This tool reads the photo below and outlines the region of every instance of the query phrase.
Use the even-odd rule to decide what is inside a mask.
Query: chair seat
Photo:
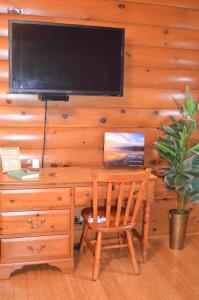
[[[125,231],[126,229],[130,229],[134,228],[135,224],[133,224],[123,225],[123,221],[125,213],[125,209],[123,206],[121,209],[120,224],[115,229],[115,221],[117,209],[117,206],[112,206],[111,208],[110,223],[108,227],[106,224],[106,207],[98,207],[98,221],[97,225],[93,223],[93,208],[91,207],[84,208],[81,213],[84,220],[88,225],[90,229],[97,231],[105,231],[109,232],[120,231]]]

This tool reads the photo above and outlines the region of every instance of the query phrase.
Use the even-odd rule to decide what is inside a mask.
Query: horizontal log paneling
[[[129,45],[125,45],[125,66],[138,67],[153,67],[160,68],[183,69],[192,69],[199,70],[199,52],[194,50],[171,49],[148,47],[135,46]],[[8,59],[8,40],[4,37],[0,37],[0,60],[7,61]],[[7,62],[3,62],[4,68],[7,72],[6,66]]]
[[[189,69],[189,70],[193,69],[198,70],[199,68],[199,51],[183,50],[175,49],[155,48],[151,47],[131,46],[127,46],[125,52],[126,66],[137,67],[153,67],[160,68],[183,69]]]
[[[49,102],[48,106],[86,106],[92,106],[121,107],[121,104],[123,107],[144,108],[176,108],[176,104],[173,100],[173,97],[179,101],[183,101],[184,97],[184,93],[182,91],[170,90],[158,89],[145,88],[147,89],[139,88],[126,88],[124,91],[124,96],[121,98],[109,97],[107,100],[105,97],[83,96],[70,96],[70,100],[66,103],[62,102]],[[28,94],[7,94],[9,88],[7,84],[0,84],[0,106],[39,106],[44,106],[44,102],[38,101],[38,95]],[[195,91],[195,95],[199,94],[198,91]]]
[[[196,9],[194,16],[192,10],[165,6],[143,4],[139,4],[127,1],[122,1],[122,6],[120,1],[94,0],[71,0],[66,2],[65,0],[59,1],[59,5],[55,5],[54,1],[29,0],[28,2],[25,0],[17,0],[17,6],[23,9],[23,15],[49,16],[67,18],[84,19],[116,22],[120,23],[125,21],[125,23],[133,23],[150,25],[152,23],[155,25],[175,27],[186,28],[199,28],[199,19],[197,22],[197,17],[199,17],[199,13]],[[10,5],[10,1],[5,1],[0,4],[0,13],[7,13],[7,9],[15,6]]]
[[[119,128],[110,128],[104,128],[47,128],[47,149],[66,148],[70,148],[85,149],[94,148],[103,149],[104,133],[108,131],[109,132],[128,132],[145,133],[145,147],[150,149],[157,138],[160,134],[160,130],[153,128],[127,128],[123,127]],[[23,128],[23,130],[20,128],[0,128],[0,143],[1,147],[10,147],[19,146],[20,148],[33,149],[41,148],[43,141],[43,128]]]
[[[126,68],[126,72],[125,76],[126,84],[127,86],[138,87],[148,87],[157,88],[180,89],[184,84],[189,83],[191,88],[195,89],[199,89],[199,71],[193,70],[178,70],[162,69],[141,67],[129,68]]]
[[[9,94],[9,89],[8,82],[4,84],[2,82],[0,85],[0,106],[5,105],[13,105],[28,106],[35,105],[44,106],[44,102],[40,101],[38,101],[38,95],[30,94]],[[55,102],[50,102],[50,104],[56,105]]]
[[[87,149],[79,149],[75,148],[71,149],[70,148],[62,149],[47,149],[45,153],[45,166],[48,167],[58,166],[61,167],[73,166],[88,167],[93,167],[97,166],[102,167],[103,165],[103,160],[104,152],[102,148],[100,149],[95,148]],[[165,164],[160,158],[156,150],[152,148],[145,148],[145,159],[144,163],[145,167],[154,167],[154,169],[161,164],[161,166],[165,166]],[[21,149],[20,151],[21,155],[21,159],[24,160],[31,158],[39,158],[41,162],[42,154],[42,149]]]
[[[126,40],[129,45],[146,46],[156,47],[171,48],[198,50],[199,48],[199,30],[192,30],[180,29],[164,27],[153,26],[135,25],[129,25],[126,29],[125,36],[126,34]]]
[[[97,22],[81,20],[60,19],[50,18],[46,18],[25,16],[16,16],[2,15],[0,21],[0,36],[8,36],[8,19],[31,20],[35,21],[52,22],[74,24],[78,24],[99,26],[103,26],[120,27],[125,28],[126,44],[130,45],[145,46],[153,47],[174,48],[195,50],[199,50],[199,30],[180,29],[174,28],[151,26],[124,24],[126,23],[117,24],[111,23]]]
[[[48,127],[106,127],[104,128],[113,127],[132,127],[136,128],[143,127],[155,128],[161,127],[162,121],[167,121],[171,115],[176,117],[180,113],[176,110],[163,109],[159,110],[149,109],[138,109],[108,108],[72,108],[58,107],[55,109],[50,107],[48,110],[48,122],[47,120]],[[0,127],[24,127],[24,123],[28,127],[43,127],[44,111],[41,107],[9,107],[9,108],[2,106],[0,108]]]
[[[72,149],[88,149],[92,148],[103,149],[104,139],[104,132],[124,132],[143,133],[145,136],[145,148],[153,148],[153,146],[158,137],[162,136],[162,131],[155,128],[127,128],[123,127],[119,128],[94,128],[83,127],[79,128],[47,128],[46,138],[47,148],[50,149],[57,149],[55,148],[63,149],[67,148]],[[41,149],[43,142],[43,128],[26,128],[20,129],[22,128],[6,128],[0,129],[0,143],[1,147],[13,147],[18,146],[23,149]],[[194,141],[198,141],[199,131],[194,133]]]
[[[186,8],[199,9],[199,2],[196,0],[127,0],[130,2],[139,3],[152,4],[166,6],[170,6]]]
[[[16,147],[28,149],[41,149],[43,144],[43,128],[28,128],[26,127],[22,129],[23,128],[15,128],[10,127],[12,128],[0,128],[0,143],[1,147]]]
[[[120,107],[127,108],[125,107],[138,108],[177,108],[176,104],[174,99],[179,102],[183,102],[185,98],[184,90],[184,86],[182,86],[182,90],[178,89],[173,90],[165,89],[141,88],[137,88],[133,87],[124,89],[124,97],[114,97],[82,96],[70,96],[69,102],[49,102],[48,106],[53,106],[57,107],[61,106],[66,107],[82,107]],[[38,95],[28,94],[11,94],[7,93],[9,89],[8,84],[0,84],[0,106],[33,106],[44,106],[44,103],[42,101],[38,101]],[[194,97],[198,97],[199,93],[199,90],[192,90],[191,92]]]
[[[73,148],[75,149],[48,149],[45,153],[45,167],[67,167],[71,166],[88,167],[88,166],[92,168],[99,167],[103,167],[103,161],[104,153],[103,149],[79,149]],[[157,153],[154,149],[148,148],[145,151],[145,155],[144,166],[156,169],[156,167],[165,166],[165,164],[159,157]],[[21,149],[20,152],[21,153],[22,165],[25,160],[34,158],[38,158],[40,161],[40,165],[41,167],[42,153],[42,149]]]
[[[8,60],[8,48],[9,46],[7,37],[0,37],[0,60]]]
[[[58,167],[78,166],[87,167],[88,165],[92,167],[98,166],[102,166],[103,164],[103,153],[102,149],[88,149],[84,150],[80,149],[48,149],[45,153],[45,167]],[[40,164],[41,166],[42,150],[43,149],[21,149],[20,154],[21,152],[21,159],[24,160],[31,158],[39,158],[40,160]]]
[[[130,45],[145,46],[153,47],[174,48],[195,50],[199,50],[199,30],[193,30],[179,29],[163,27],[152,26],[136,25],[131,25],[123,23],[121,24],[107,23],[95,22],[91,21],[62,19],[46,18],[39,18],[27,16],[28,17],[18,16],[14,16],[2,15],[0,22],[0,36],[8,36],[8,19],[33,20],[35,21],[52,22],[74,24],[79,24],[101,26],[105,26],[120,27],[125,28],[126,44]]]
[[[4,60],[0,61],[0,83],[7,83],[8,81],[8,75],[9,71],[8,62],[6,61],[2,61]]]
[[[170,89],[180,89],[185,83],[189,82],[191,88],[195,89],[199,89],[199,70],[180,70],[160,69],[149,67],[151,68],[143,67],[126,67],[125,82],[126,86],[139,87],[167,88]],[[8,66],[7,61],[0,61],[0,83],[8,83]]]
[[[2,106],[4,107],[0,107],[0,127],[38,127],[36,126],[41,127],[43,126],[44,112],[41,108],[36,108],[16,107],[9,108]]]

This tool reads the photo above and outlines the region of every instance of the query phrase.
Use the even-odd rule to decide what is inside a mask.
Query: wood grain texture
[[[72,149],[74,148],[79,149],[85,149],[96,148],[101,149],[104,141],[104,134],[107,130],[106,128],[90,128],[86,127],[74,128],[64,128],[48,128],[47,133],[47,148],[50,149],[65,148]],[[1,147],[13,147],[17,144],[20,148],[33,149],[41,149],[43,141],[43,128],[24,128],[22,133],[21,128],[5,128],[0,130],[0,143]],[[129,132],[145,133],[145,147],[148,148],[155,142],[157,138],[161,133],[161,131],[155,128],[128,128],[123,127],[119,128],[109,127],[108,130],[109,132]],[[63,140],[63,136],[65,137]]]
[[[77,148],[69,149],[60,149],[47,149],[45,156],[45,167],[68,167],[72,166],[89,167],[95,168],[96,167],[101,167],[105,164],[103,162],[104,158],[104,153],[103,149],[92,148],[90,149],[75,149]],[[154,149],[154,145],[150,148],[146,148],[144,162],[144,167],[153,167],[155,170],[162,167],[166,167],[166,163],[159,157],[157,150]],[[20,154],[21,152],[22,165],[24,160],[36,158],[40,159],[40,167],[41,165],[42,153],[42,149],[21,149]]]
[[[71,179],[70,175],[74,175],[74,171],[68,173],[66,168],[62,169],[55,174],[52,169],[44,170],[39,171],[39,176],[35,182],[28,181],[24,182],[8,176],[3,176],[5,185],[1,185],[0,202],[1,213],[0,214],[0,242],[1,246],[0,273],[0,279],[7,279],[10,273],[28,264],[45,263],[45,262],[61,268],[65,272],[72,272],[74,259],[73,254],[73,242],[74,203],[73,192],[74,188],[62,178],[67,177]],[[62,174],[61,178],[57,179],[58,173]],[[62,205],[56,210],[58,202]],[[41,203],[47,208],[42,210]],[[56,183],[61,181],[62,183],[58,187]],[[11,211],[8,209],[10,204]],[[6,185],[6,177],[8,181]]]
[[[183,86],[186,82],[190,82],[190,87],[194,89],[199,89],[199,81],[198,79],[199,71],[187,70],[180,70],[160,69],[149,67],[151,68],[144,67],[140,67],[130,68],[126,67],[126,71],[125,75],[126,85],[133,87],[141,87],[145,88],[150,87],[155,88],[159,88],[178,89]]]
[[[0,61],[0,83],[8,82],[8,65],[7,61]]]
[[[167,108],[175,109],[177,106],[174,99],[181,103],[185,100],[184,85],[183,85],[178,89],[171,90],[173,89],[146,88],[124,87],[124,96],[121,98],[110,97],[107,99],[106,97],[90,96],[70,96],[70,102],[49,102],[48,105],[50,107],[63,107],[67,109],[69,107],[101,107],[114,108],[119,107],[123,109],[128,108],[139,108],[143,109],[148,108],[156,108],[160,109]],[[38,101],[38,95],[28,94],[8,94],[8,84],[0,84],[0,106],[7,106],[8,108],[13,106],[26,107],[39,106],[44,108],[44,104],[42,101]],[[199,94],[199,90],[192,90],[191,92],[194,97],[197,98]]]
[[[130,173],[123,170],[118,175],[114,171],[107,173],[107,171],[98,171],[94,170],[92,173],[92,183],[93,191],[92,195],[93,203],[92,207],[88,207],[82,210],[82,216],[84,220],[84,228],[80,246],[80,253],[82,253],[85,243],[87,244],[94,254],[93,277],[93,281],[98,278],[101,250],[105,249],[122,248],[127,247],[129,251],[135,274],[139,275],[139,267],[136,258],[131,234],[132,230],[135,230],[135,226],[137,219],[137,214],[146,194],[146,203],[154,200],[154,190],[150,186],[154,186],[154,182],[148,180],[150,179],[151,169],[144,170]],[[147,209],[143,211],[143,232],[141,245],[142,249],[142,255],[144,262],[146,258],[149,228],[149,211]],[[123,233],[127,238],[127,243],[124,239],[122,244],[118,240],[112,245],[102,246],[101,242],[102,238],[102,233]],[[100,206],[98,194],[98,189],[101,183],[105,184],[107,188],[107,194],[104,207]],[[122,206],[123,202],[125,187],[126,182],[130,184],[127,193],[127,202],[126,206]],[[113,184],[118,183],[118,193],[116,193],[116,207],[113,203],[114,198],[113,191]],[[96,238],[93,240],[88,239],[88,232],[90,231],[96,234]],[[106,220],[102,222],[98,222],[98,216],[105,216]],[[138,185],[138,193],[132,197],[135,189],[135,185]],[[89,216],[93,216],[93,222],[89,221]],[[148,206],[147,205],[144,205],[144,209]],[[150,189],[150,194],[148,193],[148,189]]]
[[[138,67],[143,67],[141,66],[150,67],[162,68],[177,69],[190,69],[197,70],[199,66],[199,56],[198,51],[194,50],[184,49],[171,49],[160,47],[138,46],[134,45],[130,40],[127,41],[132,44],[128,45],[126,42],[125,49],[125,66]],[[7,61],[8,59],[8,41],[7,37],[0,37],[0,60]],[[3,62],[1,68],[6,68],[6,73],[8,67],[5,65],[8,63]]]
[[[2,212],[8,212],[30,210],[38,210],[36,209],[45,210],[54,209],[69,208],[72,199],[71,194],[72,193],[71,188],[60,188],[56,189],[50,188],[48,189],[23,189],[23,191],[18,191],[2,190],[0,193],[0,208]]]
[[[126,67],[125,76],[124,80],[127,87],[138,87],[147,88],[151,87],[154,88],[179,89],[183,86],[185,82],[189,82],[191,88],[195,89],[199,89],[199,70],[189,70],[185,69],[181,70],[175,69],[149,67],[145,67]],[[7,61],[0,61],[0,83],[8,83],[8,66]]]
[[[9,239],[1,239],[1,261],[6,262],[12,259],[16,261],[16,258],[20,259],[20,258],[25,260],[30,259],[39,258],[41,259],[46,257],[70,256],[70,236],[62,235],[56,235],[52,236],[28,237],[13,238]]]
[[[8,50],[9,44],[8,46],[8,41],[7,37],[0,37],[0,60],[7,60],[8,58]]]
[[[76,24],[89,25],[110,27],[120,27],[125,28],[125,32],[126,44],[133,45],[155,47],[171,48],[195,50],[199,50],[199,37],[198,30],[171,28],[167,26],[153,26],[153,21],[148,25],[138,24],[131,24],[125,23],[125,17],[122,23],[105,22],[97,21],[91,21],[82,19],[76,20],[72,19],[52,18],[29,16],[13,15],[1,14],[0,27],[0,37],[8,37],[8,19],[29,20],[45,22],[51,22],[71,24]]]
[[[66,234],[70,234],[70,209],[66,210],[32,211],[9,212],[5,212],[1,213],[0,220],[1,228],[0,233],[5,237],[23,236],[44,235],[50,235],[65,232]]]
[[[125,71],[124,94],[123,98],[86,96],[71,96],[69,103],[49,102],[47,138],[46,166],[83,166],[88,167],[103,166],[103,136],[105,131],[134,132],[144,132],[146,137],[145,152],[145,166],[153,167],[154,171],[159,174],[161,168],[165,165],[154,148],[154,142],[161,133],[160,129],[162,121],[168,121],[170,115],[177,116],[175,99],[181,103],[185,100],[184,85],[189,82],[194,98],[198,98],[199,94],[199,54],[199,13],[197,1],[193,0],[136,0],[122,1],[110,0],[40,1],[30,1],[18,0],[14,2],[0,1],[0,129],[0,147],[20,146],[22,159],[39,157],[41,163],[44,113],[44,104],[37,99],[37,95],[15,94],[9,94],[8,79],[8,20],[12,19],[37,21],[125,28]],[[149,233],[156,235],[167,232],[166,213],[168,207],[164,204],[174,197],[173,193],[165,189],[163,185],[159,185],[155,191],[157,199],[161,199],[158,203],[159,211],[164,211],[164,215],[159,215],[158,207],[155,211],[153,227]],[[7,15],[7,7],[23,7],[25,15]],[[194,232],[198,230],[197,222],[198,210],[194,207],[195,219],[190,220],[190,227]],[[198,139],[196,131],[194,141]]]
[[[34,299],[41,300],[63,300],[67,298],[70,300],[77,299],[81,293],[81,300],[91,300],[95,294],[97,300],[106,300],[113,299],[118,300],[123,299],[132,299],[132,294],[137,300],[150,299],[156,299],[171,300],[173,296],[175,300],[198,299],[198,286],[199,282],[198,273],[198,256],[199,236],[189,236],[184,251],[175,253],[168,249],[168,242],[167,238],[160,238],[151,241],[150,254],[150,260],[145,265],[141,265],[141,276],[135,277],[132,270],[129,257],[127,250],[118,251],[114,250],[102,254],[103,263],[100,269],[100,278],[95,284],[90,280],[92,271],[92,257],[87,250],[80,261],[76,252],[76,271],[72,274],[66,276],[57,270],[44,266],[37,266],[27,267],[21,272],[17,272],[8,280],[0,281],[0,288],[2,300],[30,300]],[[136,243],[136,248],[138,252],[138,259],[140,259],[140,252]],[[189,275],[186,280],[186,284],[182,284],[187,276],[188,271]],[[151,271],[154,275],[151,281]],[[174,281],[178,289],[173,284]],[[186,265],[183,263],[186,259]],[[175,269],[173,266],[175,261]]]
[[[150,67],[172,69],[187,69],[191,70],[192,69],[197,70],[199,66],[199,55],[198,51],[177,49],[171,49],[156,47],[157,48],[152,47],[134,46],[127,46],[125,52],[126,66],[137,67]]]
[[[83,19],[118,22],[117,23],[123,22],[124,18],[126,23],[133,23],[150,25],[152,19],[154,25],[166,26],[184,28],[199,28],[199,21],[196,20],[199,15],[196,9],[193,14],[192,10],[181,8],[155,5],[141,4],[125,1],[123,1],[121,6],[120,1],[93,0],[81,1],[83,0],[63,1],[59,1],[59,5],[55,5],[55,1],[31,1],[17,0],[17,6],[23,8],[23,14],[28,15],[44,16]],[[0,2],[0,13],[7,13],[7,9],[10,5],[9,1]]]
[[[161,127],[161,122],[169,120],[169,116],[179,116],[179,112],[177,110],[167,109],[137,109],[129,108],[125,110],[122,108],[77,108],[79,107],[73,108],[58,107],[57,109],[51,108],[48,109],[48,119],[47,123],[49,128],[64,127],[103,127],[107,128],[112,127],[119,127],[148,128]],[[8,107],[2,106],[0,109],[0,127],[24,127],[25,124],[28,127],[43,127],[44,121],[44,109],[37,107]]]
[[[49,268],[48,266],[37,266],[25,267],[23,272],[19,271],[14,274],[9,280],[0,281],[0,290],[2,300],[29,300],[33,299],[42,300],[72,300],[76,299],[89,300],[95,299],[102,300],[106,300],[113,299],[117,300],[124,299],[132,299],[132,295],[136,300],[151,299],[156,299],[169,300],[173,299],[177,300],[198,299],[198,286],[199,282],[198,273],[198,258],[199,236],[188,236],[185,249],[181,252],[174,252],[168,249],[168,238],[163,238],[153,239],[149,250],[150,258],[146,264],[141,264],[141,276],[134,276],[127,250],[116,251],[112,250],[102,253],[102,261],[99,280],[95,283],[90,280],[92,272],[92,257],[87,249],[79,261],[77,252],[76,254],[76,271],[72,274],[65,275],[56,269]],[[135,242],[138,260],[140,260],[140,249]],[[153,273],[153,281],[151,278],[151,273]]]
[[[199,9],[199,5],[198,1],[194,0],[160,0],[162,1],[156,0],[128,0],[129,2],[140,3],[150,4],[154,5],[169,6],[185,8]]]

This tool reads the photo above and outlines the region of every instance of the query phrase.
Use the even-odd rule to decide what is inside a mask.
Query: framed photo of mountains
[[[106,167],[127,167],[144,166],[144,133],[133,133],[111,132],[105,132],[104,143],[104,163]]]

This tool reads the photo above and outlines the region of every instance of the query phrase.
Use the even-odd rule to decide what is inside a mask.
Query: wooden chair
[[[132,240],[132,230],[135,226],[136,217],[146,189],[151,169],[147,169],[142,171],[127,172],[123,171],[116,173],[108,171],[93,171],[92,177],[93,181],[93,207],[89,207],[82,210],[82,214],[84,221],[84,226],[81,240],[79,253],[82,253],[86,243],[94,254],[93,277],[95,281],[98,277],[99,266],[101,249],[105,249],[122,248],[127,247],[129,251],[135,273],[135,274],[139,275],[139,268],[136,260],[134,248]],[[101,246],[102,234],[110,232],[118,233],[119,237],[123,236],[122,243],[120,237],[117,244]],[[100,185],[107,185],[107,198],[103,207],[99,207],[98,190]],[[96,238],[95,240],[89,240],[87,236],[89,230],[95,232]],[[114,201],[113,196],[117,190],[116,201],[116,205],[112,205]],[[126,202],[125,206],[123,205],[125,201],[124,194],[126,198]]]

